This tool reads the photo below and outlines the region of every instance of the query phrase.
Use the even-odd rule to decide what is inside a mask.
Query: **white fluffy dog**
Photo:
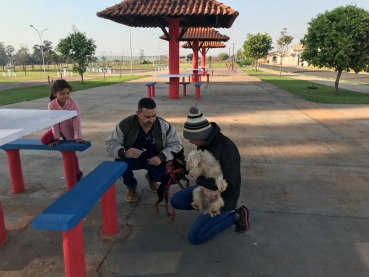
[[[194,208],[200,210],[205,214],[209,213],[212,217],[220,213],[220,208],[224,206],[224,202],[221,196],[221,192],[226,191],[227,184],[223,177],[220,164],[209,151],[193,150],[189,154],[187,160],[187,164],[186,168],[189,172],[189,175],[195,178],[202,176],[215,179],[215,183],[218,188],[217,191],[210,190],[204,187],[200,186],[196,188],[193,192],[193,201],[191,204]]]

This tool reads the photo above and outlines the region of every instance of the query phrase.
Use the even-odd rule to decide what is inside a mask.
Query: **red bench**
[[[197,83],[194,85],[196,89],[196,92],[195,99],[198,100],[200,99],[200,88],[202,84],[200,81],[199,83]]]
[[[152,82],[145,84],[148,88],[148,98],[156,97],[155,96],[155,86],[156,82]]]
[[[92,208],[101,198],[102,218],[102,233],[106,235],[114,235],[119,232],[118,227],[116,205],[115,182],[125,171],[127,167],[126,163],[122,162],[103,162],[74,186],[36,217],[33,220],[32,224],[35,229],[42,230],[60,231],[62,233],[64,258],[65,276],[70,277],[85,277],[86,273],[85,256],[82,225],[83,218],[89,213]]]

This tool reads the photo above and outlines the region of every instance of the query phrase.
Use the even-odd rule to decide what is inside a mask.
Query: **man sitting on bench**
[[[133,170],[146,169],[147,173],[145,176],[149,183],[149,189],[156,193],[158,186],[156,182],[163,182],[166,178],[166,162],[173,159],[172,152],[178,153],[182,148],[181,142],[175,129],[165,120],[157,116],[157,112],[156,103],[151,98],[143,98],[138,103],[138,109],[135,115],[130,116],[121,121],[106,141],[106,152],[117,161],[123,161],[127,163],[127,169],[122,176],[124,183],[127,187],[127,192],[125,198],[127,202],[136,202],[138,198],[137,191],[137,181],[134,177]]]

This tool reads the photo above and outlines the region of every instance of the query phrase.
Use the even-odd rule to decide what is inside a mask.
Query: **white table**
[[[77,111],[65,111],[43,110],[14,109],[13,109],[0,109],[0,146],[20,138],[24,136],[38,131],[52,126],[53,125],[74,117],[77,115]],[[6,234],[3,213],[0,201],[0,246],[4,243],[6,238]]]
[[[165,78],[163,77],[168,78],[169,76],[169,83],[172,78],[182,78],[182,82],[185,83],[185,79],[186,77],[190,77],[192,75],[190,74],[184,73],[186,74],[160,74],[155,77],[161,78]],[[186,96],[186,85],[188,84],[183,84],[183,96]],[[178,95],[179,97],[179,93],[178,91]]]
[[[164,77],[169,78],[167,77],[172,78],[181,78],[181,77],[183,78],[191,76],[191,74],[158,74],[160,75],[155,76],[159,78]]]
[[[77,115],[77,111],[51,110],[40,110],[18,109],[0,109],[0,145],[2,145],[20,138],[27,135],[41,130],[52,126],[53,125],[74,117]]]

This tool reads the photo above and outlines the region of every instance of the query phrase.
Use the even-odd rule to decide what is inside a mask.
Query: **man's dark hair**
[[[156,108],[156,104],[155,101],[150,98],[142,98],[138,103],[138,111],[142,111],[143,108],[147,109],[151,109],[151,110]]]

